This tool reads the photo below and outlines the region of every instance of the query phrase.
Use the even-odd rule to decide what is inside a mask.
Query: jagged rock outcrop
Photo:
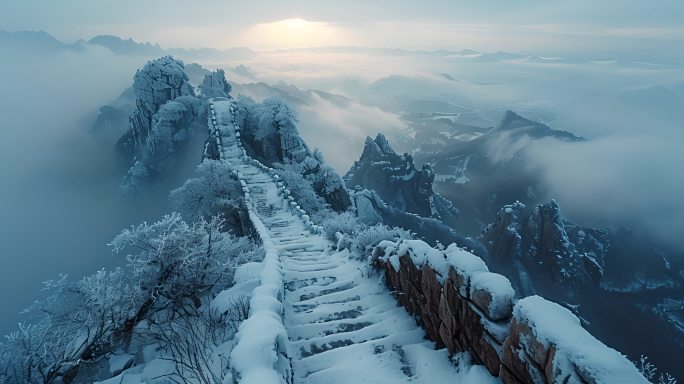
[[[238,109],[236,113],[236,124],[241,127],[241,139],[251,157],[255,158],[266,164],[271,165],[278,163],[286,165],[294,165],[304,178],[311,182],[316,193],[323,198],[334,211],[343,211],[351,206],[351,201],[344,182],[340,176],[331,168],[325,165],[319,153],[312,152],[300,136],[297,130],[297,115],[295,110],[284,101],[278,98],[270,98],[261,103],[255,103],[250,100],[242,98],[238,103]]]
[[[176,166],[187,143],[204,140],[198,136],[206,134],[206,123],[200,117],[207,113],[201,101],[195,96],[181,61],[167,56],[149,62],[135,74],[132,92],[135,96],[135,109],[129,119],[130,125],[129,130],[118,140],[117,147],[132,158],[132,165],[123,182],[122,189],[127,195],[134,195],[158,181],[161,176],[169,175]]]
[[[524,205],[518,202],[505,206],[500,210],[494,223],[485,227],[480,238],[488,251],[490,263],[497,269],[512,275],[521,276],[517,281],[518,288],[531,295],[534,290],[531,286],[537,283],[546,285],[550,284],[557,287],[579,289],[589,287],[597,287],[602,279],[604,260],[608,247],[608,234],[599,230],[580,227],[561,217],[559,205],[554,201],[538,205],[529,213]]]
[[[522,204],[518,202],[511,205],[504,206],[497,214],[495,222],[485,227],[481,239],[487,248],[490,255],[497,256],[489,261],[491,263],[500,267],[512,265],[520,256],[521,239],[519,217],[523,212],[526,206]]]
[[[352,187],[359,186],[363,188],[371,189],[378,193],[385,202],[395,208],[424,217],[430,217],[440,219],[448,223],[454,219],[458,212],[449,202],[434,192],[432,186],[436,175],[429,164],[424,164],[420,170],[416,168],[411,155],[407,154],[399,155],[392,148],[384,135],[378,134],[375,139],[367,138],[362,154],[359,160],[355,162],[344,178],[347,184]]]
[[[214,70],[215,71],[205,75],[203,82],[199,86],[202,96],[207,98],[222,97],[227,97],[232,89],[231,85],[227,82],[225,76],[225,72],[221,69]]]
[[[134,155],[140,147],[144,145],[147,137],[151,132],[154,121],[154,116],[162,105],[181,96],[195,96],[192,86],[188,82],[188,77],[184,70],[184,64],[170,56],[166,56],[159,59],[148,62],[143,68],[137,71],[134,77],[133,92],[136,98],[136,109],[130,117],[130,130],[118,141],[118,147],[126,153]]]
[[[201,128],[197,120],[201,113],[202,105],[197,98],[189,96],[181,96],[161,106],[153,118],[153,125],[146,138],[144,145],[139,148],[137,159],[125,178],[122,187],[124,193],[128,195],[134,195],[140,192],[153,183],[158,176],[172,170],[178,154],[184,143],[190,140]]]
[[[146,155],[165,156],[174,152],[176,148],[192,134],[189,130],[190,124],[199,116],[201,109],[201,103],[196,97],[182,96],[163,104],[154,116],[152,129],[146,140]],[[162,159],[158,158],[157,162]]]
[[[599,249],[591,249],[584,251],[571,242],[565,226],[565,220],[561,217],[559,206],[554,200],[548,203],[537,205],[529,219],[522,238],[523,259],[529,264],[538,266],[550,275],[551,279],[557,280],[562,284],[576,285],[578,281],[584,283],[593,282],[596,286],[600,281],[603,271],[604,242],[596,241],[594,245],[599,245]],[[596,230],[594,234],[600,234]]]
[[[237,122],[241,128],[241,139],[253,153],[254,156],[268,164],[289,162],[300,163],[307,157],[312,156],[311,152],[296,130],[297,118],[297,113],[288,103],[278,98],[269,98],[258,104],[246,98],[240,98],[236,115]]]
[[[354,191],[351,196],[353,204],[356,209],[356,215],[361,222],[367,225],[374,225],[379,223],[383,223],[382,211],[381,208],[385,205],[381,198],[374,192],[366,189],[362,190]]]

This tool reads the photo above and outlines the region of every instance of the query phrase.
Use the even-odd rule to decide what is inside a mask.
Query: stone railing
[[[251,295],[249,316],[240,326],[236,335],[236,344],[230,355],[230,364],[234,383],[249,384],[270,384],[291,383],[292,372],[287,349],[289,342],[288,335],[283,323],[283,303],[284,291],[283,275],[280,257],[264,225],[259,218],[249,198],[249,188],[244,187],[251,222],[262,241],[265,252],[262,271],[260,275],[260,285],[255,288]]]
[[[230,366],[233,383],[248,384],[271,384],[292,383],[292,371],[287,349],[290,340],[283,323],[284,308],[283,304],[284,290],[283,273],[279,254],[266,228],[256,212],[256,206],[250,195],[250,190],[241,173],[235,170],[231,173],[241,186],[251,224],[261,240],[265,253],[262,270],[259,276],[260,284],[251,292],[249,317],[240,324],[235,339],[235,345],[230,355]],[[215,150],[220,160],[224,144],[221,142],[213,104],[210,104],[209,128],[210,132],[210,143],[215,140]],[[239,144],[239,135],[236,131],[237,143],[245,162],[253,161]],[[208,144],[205,148],[205,157],[210,157],[208,151],[210,147]],[[235,107],[231,106],[232,113]]]
[[[582,328],[577,317],[564,307],[535,295],[516,301],[514,291],[508,279],[501,275],[489,272],[483,260],[453,244],[443,250],[434,248],[419,240],[394,242],[384,240],[374,249],[373,256],[375,265],[386,272],[386,282],[399,303],[419,319],[430,339],[436,342],[438,348],[446,347],[450,353],[469,352],[474,363],[482,363],[492,375],[500,377],[504,383],[649,383],[628,359],[599,341]]]

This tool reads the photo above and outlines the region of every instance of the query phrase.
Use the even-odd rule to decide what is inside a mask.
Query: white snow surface
[[[212,308],[220,312],[224,312],[232,308],[236,301],[244,297],[250,297],[252,292],[260,283],[259,277],[263,267],[264,262],[250,262],[242,265],[237,268],[234,277],[234,285],[228,289],[221,292],[212,300],[211,304]]]
[[[125,366],[128,363],[136,357],[131,354],[115,354],[109,358],[109,369],[110,373],[114,373],[117,371],[121,371]]]
[[[466,287],[462,287],[460,293],[465,297],[469,297],[467,290],[474,275],[489,272],[487,265],[481,258],[453,244],[442,250],[433,247],[421,240],[402,240],[397,242],[387,241],[380,242],[377,246],[385,249],[385,253],[381,260],[388,261],[397,272],[400,268],[399,257],[407,254],[418,268],[427,264],[439,275],[437,277],[442,284],[447,279],[450,267],[454,268],[460,275],[466,278]],[[507,297],[514,293],[508,279],[500,275],[496,275],[500,277],[481,278],[480,286],[489,282],[493,284],[487,288],[502,297]]]
[[[576,370],[583,377],[592,378],[593,382],[609,384],[636,383],[648,383],[629,360],[617,351],[607,346],[596,339],[582,327],[578,318],[567,309],[555,303],[549,301],[539,296],[530,296],[518,301],[514,307],[513,313],[514,319],[520,323],[528,324],[536,337],[546,348],[552,344],[558,349],[554,360],[556,364],[555,368],[559,373],[558,377],[562,377]]]
[[[446,350],[435,350],[435,344],[425,339],[425,333],[395,300],[379,278],[366,276],[365,264],[350,258],[348,251],[336,252],[333,244],[322,235],[319,227],[302,218],[306,213],[289,206],[287,188],[278,186],[272,170],[246,157],[240,144],[236,139],[232,116],[232,101],[214,99],[213,104],[220,133],[222,159],[230,163],[244,183],[252,205],[250,216],[266,248],[266,256],[259,277],[259,284],[253,291],[249,318],[241,326],[238,332],[236,345],[231,354],[231,364],[239,383],[283,383],[288,370],[279,354],[286,354],[290,359],[294,383],[459,383],[476,383],[499,382],[482,367],[468,364],[456,366],[449,361]],[[419,248],[416,258],[436,260],[437,255],[427,248]],[[250,279],[246,278],[235,285],[249,283]]]
[[[471,278],[471,299],[475,301],[475,296],[478,292],[483,291],[487,293],[491,299],[488,308],[486,308],[488,316],[495,320],[499,320],[509,316],[515,294],[515,292],[509,280],[502,275],[490,272],[481,272],[474,274]]]

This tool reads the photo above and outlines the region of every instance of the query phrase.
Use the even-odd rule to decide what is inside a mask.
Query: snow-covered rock
[[[420,169],[416,168],[411,155],[407,154],[399,155],[392,148],[384,135],[378,134],[375,140],[367,136],[363,151],[359,160],[355,162],[344,178],[347,185],[374,190],[387,203],[396,208],[425,217],[441,218],[450,223],[458,212],[448,201],[432,191],[435,174],[430,165],[426,164]]]
[[[604,260],[608,245],[607,233],[595,229],[578,227],[561,216],[559,205],[554,201],[538,205],[529,212],[523,204],[517,202],[503,207],[498,213],[495,222],[485,227],[480,238],[488,250],[489,260],[493,267],[505,274],[513,276],[520,276],[520,271],[524,270],[534,284],[544,287],[556,287],[560,290],[572,290],[597,286],[602,281]],[[518,288],[529,294],[536,293],[527,290],[530,284],[522,281],[517,281]]]
[[[151,129],[147,134],[143,145],[139,145],[137,151],[138,160],[131,169],[125,179],[122,188],[125,194],[138,193],[154,182],[157,176],[173,169],[177,151],[186,142],[196,133],[193,124],[200,114],[201,104],[197,98],[190,96],[181,96],[173,100],[163,104],[153,116]],[[139,177],[143,173],[145,177]]]
[[[579,319],[566,308],[537,296],[530,296],[519,301],[515,305],[510,330],[510,335],[504,344],[503,359],[505,368],[502,372],[504,381],[511,382],[555,383],[594,383],[598,384],[649,383],[625,356],[603,344],[581,327]]]
[[[118,146],[124,151],[131,154],[135,153],[139,146],[144,145],[145,141],[153,126],[153,117],[162,105],[181,96],[195,96],[192,86],[188,82],[188,77],[184,70],[184,64],[170,56],[166,56],[159,59],[148,62],[143,68],[137,71],[134,77],[133,92],[136,98],[136,108],[130,118],[130,130],[118,141]]]
[[[499,274],[488,272],[482,272],[474,275],[471,280],[470,299],[493,320],[502,320],[510,316],[512,309],[515,292],[507,278]]]
[[[199,86],[202,96],[207,98],[222,97],[227,97],[232,89],[231,85],[227,82],[225,76],[225,72],[221,69],[214,70],[215,71],[205,75],[203,82]]]
[[[420,241],[383,241],[374,250],[375,263],[386,271],[386,282],[399,302],[410,312],[418,317],[432,340],[447,347],[450,352],[470,352],[475,359],[485,365],[491,374],[500,376],[503,382],[512,384],[527,383],[646,383],[647,381],[626,357],[597,340],[582,327],[578,318],[565,308],[538,296],[527,297],[514,304],[515,291],[506,277],[491,272],[480,258],[455,246],[432,248]]]

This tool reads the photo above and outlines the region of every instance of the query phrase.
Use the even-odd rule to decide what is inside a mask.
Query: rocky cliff
[[[129,129],[117,142],[117,147],[131,158],[131,167],[123,182],[122,189],[127,195],[133,195],[158,182],[169,175],[180,178],[184,176],[177,168],[194,168],[198,159],[193,160],[191,167],[179,167],[186,148],[192,143],[202,142],[206,134],[206,123],[199,117],[207,113],[200,99],[196,97],[190,84],[182,62],[168,56],[149,62],[135,74],[132,92],[135,97],[135,109],[129,119]]]
[[[90,128],[90,132],[99,135],[112,136],[117,140],[125,133],[129,130],[129,118],[135,109],[135,97],[132,88],[128,88],[109,104],[102,106],[98,109],[95,119]]]
[[[130,117],[130,130],[118,141],[118,147],[123,151],[132,155],[136,154],[139,148],[144,145],[147,137],[151,132],[154,121],[154,116],[162,105],[181,96],[195,96],[192,86],[188,82],[188,77],[184,70],[184,64],[170,56],[166,56],[149,62],[141,69],[137,71],[134,77],[133,92],[136,98],[136,109]]]
[[[367,138],[362,154],[359,160],[355,162],[344,178],[349,187],[359,187],[375,191],[382,199],[386,203],[395,208],[424,217],[433,218],[449,223],[454,220],[458,212],[449,202],[433,191],[433,183],[436,175],[428,162],[419,169],[415,166],[412,156],[408,154],[399,155],[392,148],[384,135],[378,134],[375,139]]]
[[[604,259],[609,246],[608,233],[599,230],[579,227],[561,216],[559,207],[555,200],[547,203],[539,204],[530,211],[521,203],[504,206],[497,215],[495,222],[485,227],[480,238],[488,251],[488,259],[494,267],[510,276],[517,276],[514,280],[518,289],[528,294],[535,293],[534,285],[553,286],[565,291],[590,287],[598,287],[603,276]]]

